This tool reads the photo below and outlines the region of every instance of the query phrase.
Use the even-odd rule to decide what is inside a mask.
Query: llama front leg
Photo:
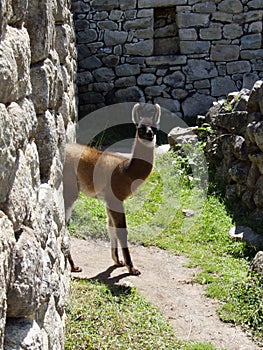
[[[114,224],[112,221],[110,212],[108,208],[107,207],[108,224],[108,228],[110,236],[111,246],[111,252],[112,258],[115,263],[115,265],[120,267],[125,265],[124,264],[123,261],[119,260],[118,249],[118,240],[116,234],[116,227],[115,229]]]
[[[134,268],[129,251],[127,237],[128,233],[126,225],[126,220],[123,206],[122,204],[118,211],[117,211],[107,208],[108,216],[110,217],[109,224],[111,224],[111,226],[109,226],[110,234],[114,230],[116,236],[121,246],[125,265],[126,265],[128,269],[130,274],[135,275],[139,275],[140,271],[135,268]],[[116,253],[117,255],[117,259],[118,257],[117,247],[113,246],[112,247],[113,257]],[[114,243],[114,240],[111,242]]]

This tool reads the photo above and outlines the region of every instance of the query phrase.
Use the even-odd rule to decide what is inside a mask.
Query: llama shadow
[[[125,285],[118,285],[119,281],[131,275],[127,272],[121,274],[117,276],[111,277],[112,272],[119,267],[115,265],[109,266],[106,270],[99,273],[95,276],[91,277],[86,277],[88,278],[75,276],[73,278],[77,280],[86,280],[92,282],[97,282],[105,284],[109,289],[112,294],[116,296],[123,294],[130,294],[132,289],[132,287]]]

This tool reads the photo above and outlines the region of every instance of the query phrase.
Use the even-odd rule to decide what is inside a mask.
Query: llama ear
[[[138,109],[140,105],[139,103],[136,103],[133,108],[132,111],[132,119],[135,125],[138,125],[140,120],[140,116],[138,110]]]
[[[159,104],[155,104],[154,107],[154,111],[153,120],[156,125],[158,125],[160,123],[161,109],[160,105]]]

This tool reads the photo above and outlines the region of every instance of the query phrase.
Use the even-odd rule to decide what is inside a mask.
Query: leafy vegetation
[[[206,286],[206,294],[221,301],[219,312],[220,317],[225,321],[241,325],[252,333],[262,343],[263,315],[263,304],[262,279],[255,276],[248,276],[247,272],[250,264],[249,251],[243,242],[234,242],[228,238],[228,231],[233,224],[233,220],[222,199],[214,193],[207,194],[207,182],[204,166],[202,159],[190,152],[187,160],[183,155],[175,157],[172,152],[158,158],[155,169],[150,178],[126,204],[127,218],[129,230],[129,241],[147,246],[154,245],[177,254],[182,254],[190,258],[191,266],[198,266],[202,269],[196,280]],[[144,306],[142,313],[158,312],[132,290],[128,292],[129,303],[135,306],[127,311],[131,317],[125,316],[125,325],[120,335],[113,331],[119,342],[115,348],[137,349],[133,340],[137,333],[142,337],[141,348],[150,349],[175,349],[170,343],[176,341],[172,336],[166,323],[162,320],[160,315],[152,317],[148,316],[155,323],[150,327],[157,327],[160,339],[159,344],[148,329],[149,321],[140,319],[140,305]],[[89,329],[86,334],[90,334],[86,344],[95,344],[93,337],[97,337],[96,342],[102,341],[102,334],[98,335],[98,329],[108,327],[107,307],[114,309],[120,307],[118,303],[113,307],[116,296],[110,287],[82,282],[73,282],[74,300],[79,300],[79,312],[70,310],[69,315],[71,319],[77,318],[79,314],[85,314],[84,329]],[[106,218],[103,203],[81,195],[76,205],[70,230],[74,234],[79,234],[83,237],[107,238],[106,225]],[[181,345],[177,342],[178,349],[212,349],[211,345]],[[98,312],[104,323],[96,327],[96,333],[92,326],[92,320],[88,318],[97,317]],[[95,345],[91,348],[112,349],[109,345],[113,340],[108,339],[104,345]],[[104,291],[103,301],[96,301],[95,294],[99,291]],[[142,324],[143,328],[132,333],[134,325]],[[122,303],[126,302],[127,292],[124,299],[118,294],[118,299]],[[69,324],[68,343],[73,335]],[[84,333],[81,321],[77,333]],[[84,304],[88,305],[86,311],[80,311]],[[105,338],[109,331],[102,332]],[[95,305],[88,304],[94,299]],[[118,319],[117,324],[124,322]],[[109,328],[114,326],[109,322]],[[91,316],[94,310],[95,315]],[[120,313],[124,312],[125,307]]]

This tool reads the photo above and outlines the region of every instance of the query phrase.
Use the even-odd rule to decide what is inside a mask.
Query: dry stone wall
[[[75,82],[76,58],[73,24],[68,0],[33,0],[7,1],[0,0],[0,7],[0,282],[0,349],[10,350],[17,349],[45,349],[60,350],[64,349],[64,308],[68,294],[69,280],[68,264],[65,256],[68,248],[68,238],[64,222],[64,207],[62,191],[62,172],[64,157],[64,147],[67,139],[74,140],[76,111],[75,100]]]
[[[221,100],[210,109],[204,119],[200,117],[199,120],[201,125],[206,125],[208,132],[207,155],[211,168],[215,173],[215,179],[221,186],[228,202],[237,215],[241,217],[248,214],[254,219],[254,223],[263,224],[263,216],[263,79],[256,82],[251,90],[244,89],[239,92],[229,94],[226,100]]]
[[[263,4],[261,0],[168,0],[162,1],[156,0],[94,0],[90,1],[80,0],[72,0],[72,8],[77,36],[79,104],[81,116],[106,105],[127,101],[138,101],[158,103],[162,106],[191,122],[199,114],[204,114],[215,100],[225,96],[230,92],[252,87],[255,81],[262,77],[263,64],[262,25]]]

